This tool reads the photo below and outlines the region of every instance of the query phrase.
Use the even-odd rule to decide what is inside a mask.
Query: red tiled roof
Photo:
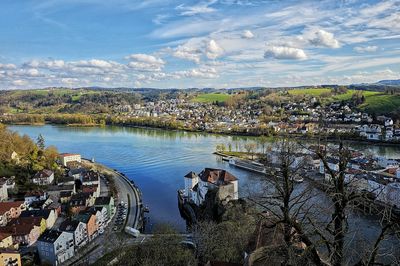
[[[8,211],[12,208],[17,208],[24,204],[24,201],[16,201],[14,202],[0,202],[0,215],[2,215]]]
[[[228,172],[228,171],[220,169],[205,168],[199,175],[199,176],[202,181],[211,183],[216,184],[223,184],[235,181],[238,179],[233,175]]]
[[[12,235],[9,233],[4,232],[0,232],[0,241],[1,241],[10,236]]]
[[[15,236],[20,236],[29,235],[35,225],[33,224],[12,224],[14,225],[9,225],[2,227],[0,227],[0,232],[7,233],[8,233]]]
[[[31,217],[19,217],[11,220],[8,224],[9,225],[21,225],[25,224],[32,225],[40,226],[43,218],[41,217],[35,217],[29,216]]]

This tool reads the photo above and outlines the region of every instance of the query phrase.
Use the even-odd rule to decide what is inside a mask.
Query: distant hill
[[[382,80],[377,82],[376,84],[384,85],[395,86],[400,86],[400,79],[396,80]]]

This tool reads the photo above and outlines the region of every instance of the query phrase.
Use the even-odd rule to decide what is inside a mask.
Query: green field
[[[231,96],[227,94],[217,93],[209,93],[207,94],[200,94],[196,97],[194,99],[195,102],[200,102],[205,103],[216,102],[216,101],[220,102],[224,102],[231,97]]]
[[[360,105],[360,109],[364,110],[369,113],[383,114],[387,114],[389,113],[400,109],[400,95],[390,95],[388,94],[379,93],[367,96],[366,95],[365,101],[366,102]]]
[[[290,90],[287,92],[291,95],[304,95],[319,96],[324,93],[328,93],[331,92],[331,89],[327,88],[320,88],[316,89],[296,89]]]
[[[356,91],[357,90],[348,90],[346,93],[342,94],[340,94],[334,95],[332,100],[335,101],[347,101],[351,99],[353,95]],[[380,94],[380,92],[370,91],[362,91],[362,94],[366,97],[368,97]]]

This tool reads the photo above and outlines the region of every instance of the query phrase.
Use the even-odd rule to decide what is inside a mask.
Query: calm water
[[[150,207],[150,223],[167,222],[177,226],[181,231],[185,230],[185,222],[180,216],[177,206],[177,190],[184,186],[183,177],[189,171],[199,172],[206,167],[223,168],[230,171],[239,178],[239,193],[243,195],[260,187],[262,176],[232,167],[218,159],[213,153],[217,144],[224,143],[233,143],[233,149],[247,141],[255,141],[251,138],[224,136],[205,134],[147,129],[118,127],[90,128],[55,126],[45,125],[47,126],[11,126],[10,128],[21,133],[26,134],[35,139],[41,133],[44,137],[47,145],[55,145],[62,152],[80,153],[85,158],[94,158],[99,162],[124,173],[137,183],[143,193],[144,203]],[[400,147],[382,147],[371,145],[357,145],[357,148],[370,153],[399,158],[400,152]],[[363,230],[371,227],[370,222],[360,218],[356,223],[363,221],[365,226]]]
[[[84,158],[93,158],[97,161],[124,173],[138,185],[143,194],[144,204],[150,207],[150,223],[167,222],[176,226],[181,230],[185,230],[185,222],[181,219],[177,205],[177,190],[184,187],[183,176],[190,171],[200,172],[204,167],[226,168],[239,178],[241,188],[252,186],[259,183],[261,176],[231,167],[227,163],[220,161],[213,153],[216,145],[220,143],[227,143],[235,141],[245,142],[248,138],[242,138],[182,132],[176,132],[148,129],[115,127],[93,128],[54,126],[47,125],[45,126],[10,126],[11,129],[28,135],[35,140],[40,133],[44,136],[47,145],[55,145],[60,152],[70,152],[82,154]],[[244,193],[244,188],[239,193]]]

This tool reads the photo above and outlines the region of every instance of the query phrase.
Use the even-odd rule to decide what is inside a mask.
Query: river
[[[213,154],[216,145],[223,143],[227,145],[232,142],[232,149],[235,150],[236,146],[243,146],[246,141],[255,141],[254,137],[223,136],[211,134],[139,128],[119,127],[74,127],[45,125],[43,126],[10,126],[9,128],[22,134],[26,134],[35,140],[40,133],[44,136],[46,145],[55,145],[60,152],[78,153],[87,158],[95,158],[96,161],[118,170],[125,174],[138,185],[142,192],[144,204],[149,206],[150,211],[148,215],[150,228],[157,223],[169,223],[181,231],[185,231],[186,227],[185,221],[180,216],[177,204],[177,190],[184,187],[183,176],[190,171],[200,172],[204,167],[224,168],[239,178],[239,196],[247,196],[249,192],[253,192],[262,187],[264,177],[258,174],[242,170],[231,166]],[[378,219],[353,213],[350,226],[356,239],[356,246],[362,239],[370,243],[374,240],[378,232]],[[367,144],[352,144],[352,147],[367,153],[395,158],[400,158],[400,146],[382,146]],[[329,206],[327,198],[320,194],[315,200],[320,205]],[[394,241],[392,240],[384,245],[388,248],[393,248]]]
[[[78,153],[87,158],[95,158],[96,161],[123,172],[138,185],[142,192],[144,204],[149,206],[150,211],[148,215],[150,226],[161,222],[172,224],[179,230],[184,231],[186,226],[185,221],[181,218],[177,205],[177,190],[184,187],[183,176],[190,171],[200,172],[204,167],[224,168],[239,178],[239,196],[246,196],[249,192],[261,187],[263,177],[261,175],[239,169],[231,166],[213,154],[216,145],[222,143],[227,144],[232,143],[233,151],[237,145],[241,146],[248,141],[255,141],[253,137],[224,136],[211,134],[124,127],[74,127],[45,125],[43,126],[10,126],[11,129],[36,139],[39,134],[43,135],[47,145],[55,145],[60,152],[67,152]],[[392,158],[400,158],[400,146],[382,146],[367,144],[353,144],[352,147],[371,154],[386,156]],[[354,218],[355,226],[363,231],[374,230],[377,225],[373,220],[358,216]],[[374,239],[374,233],[368,233],[370,240]],[[323,200],[321,195],[318,200]]]
[[[255,141],[252,137],[225,136],[209,134],[151,129],[122,127],[74,127],[45,125],[46,126],[10,126],[10,129],[29,136],[35,140],[40,133],[44,136],[46,145],[55,145],[60,152],[67,152],[78,153],[87,158],[93,158],[97,161],[124,173],[139,186],[143,194],[144,204],[149,206],[150,210],[149,218],[151,223],[166,222],[172,224],[184,231],[185,223],[181,218],[177,206],[177,190],[184,186],[183,176],[190,171],[200,172],[204,167],[224,168],[228,170],[239,178],[239,192],[242,196],[247,193],[248,188],[258,187],[262,176],[235,168],[217,158],[213,153],[217,144],[224,143],[233,143],[233,149],[247,141]],[[400,153],[400,147],[389,146],[385,147],[357,144],[357,148],[376,154],[399,158]]]

